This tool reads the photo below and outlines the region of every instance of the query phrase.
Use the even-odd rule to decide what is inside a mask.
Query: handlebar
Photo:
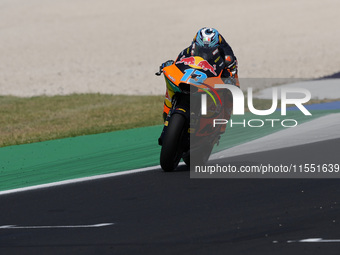
[[[160,76],[163,72],[163,68],[161,65],[159,68],[159,71],[155,73],[156,76]]]

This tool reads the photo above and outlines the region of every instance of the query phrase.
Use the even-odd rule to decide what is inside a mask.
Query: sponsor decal
[[[170,75],[167,76],[174,82],[176,81],[175,78],[174,78]]]
[[[188,131],[188,133],[195,133],[195,129],[193,128],[189,128]]]
[[[221,56],[217,57],[214,61],[216,64],[220,59],[220,57]]]
[[[177,108],[176,110],[179,110],[183,112],[185,112],[187,111],[181,108]]]
[[[179,61],[176,62],[176,64],[178,64],[183,63],[183,64],[191,66],[191,65],[195,65],[195,57],[188,57],[182,56],[184,57],[181,57]]]
[[[175,63],[178,64],[182,63],[186,65],[188,65],[193,68],[199,69],[203,69],[205,71],[209,71],[216,76],[217,76],[217,73],[215,72],[216,68],[216,65],[212,65],[207,61],[202,58],[203,57],[195,56],[187,57],[183,56],[180,60]]]

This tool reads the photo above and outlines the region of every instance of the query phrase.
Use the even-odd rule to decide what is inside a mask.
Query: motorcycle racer
[[[182,61],[190,61],[191,57],[199,55],[200,49],[210,49],[213,51],[218,51],[220,55],[223,59],[225,64],[225,68],[222,73],[222,77],[225,82],[234,85],[239,86],[238,76],[237,61],[232,49],[223,37],[216,29],[212,28],[205,27],[200,29],[196,34],[190,46],[184,49],[179,55],[176,61],[176,63]],[[171,99],[174,93],[168,89],[166,91],[164,103],[163,116],[164,122],[172,106]],[[226,101],[226,114],[225,119],[230,119],[230,115],[232,110],[232,98],[230,94]],[[167,66],[172,65],[175,61],[169,60],[162,64],[161,69]],[[214,73],[214,69],[208,64],[207,66],[202,66],[202,68],[207,68],[210,72]]]

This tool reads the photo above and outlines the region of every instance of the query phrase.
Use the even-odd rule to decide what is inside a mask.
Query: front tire
[[[160,158],[160,164],[162,168],[165,172],[170,172],[177,168],[178,165],[183,153],[183,139],[185,132],[185,126],[186,120],[184,116],[178,113],[174,113],[169,120],[169,124],[163,138],[161,151]]]

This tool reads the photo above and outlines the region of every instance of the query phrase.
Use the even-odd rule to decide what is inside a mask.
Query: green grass
[[[91,94],[75,94],[66,96],[55,96],[51,97],[43,96],[28,98],[23,98],[8,96],[0,96],[0,147],[12,145],[29,143],[49,140],[70,137],[92,134],[108,132],[119,130],[162,124],[163,96],[135,96],[113,95]],[[257,109],[269,109],[272,103],[272,100],[262,100],[256,99],[253,106]],[[318,101],[312,100],[308,103],[318,103],[327,101]]]
[[[132,128],[162,124],[163,96],[134,96],[112,95],[90,94],[75,94],[67,96],[55,96],[51,97],[43,96],[28,98],[24,98],[5,96],[0,96],[0,147],[12,145],[36,142],[54,139],[107,132]]]

